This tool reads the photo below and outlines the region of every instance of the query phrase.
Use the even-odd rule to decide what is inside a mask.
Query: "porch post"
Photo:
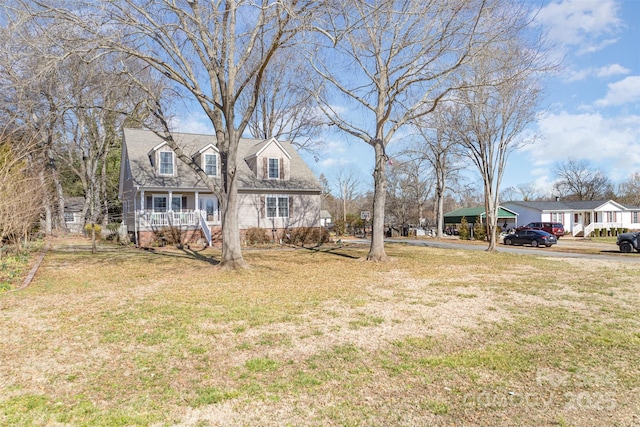
[[[197,212],[199,212],[199,192],[197,191],[195,191],[195,205],[194,210]]]
[[[167,211],[166,213],[169,226],[173,226],[173,206],[172,204],[173,194],[172,190],[168,190],[168,202]]]
[[[140,202],[141,212],[144,212],[146,207],[145,206],[145,194],[144,190],[141,190],[140,193]]]

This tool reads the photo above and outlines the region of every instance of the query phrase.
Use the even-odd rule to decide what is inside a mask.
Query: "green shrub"
[[[469,226],[468,222],[464,216],[461,220],[459,232],[459,238],[463,240],[469,240],[470,236]]]
[[[474,239],[479,240],[485,240],[486,238],[486,230],[485,225],[481,218],[478,216],[475,223],[473,228],[474,232]]]
[[[245,235],[245,239],[246,243],[251,245],[258,244],[263,244],[271,242],[272,239],[270,235],[268,234],[266,229],[255,227],[247,229]]]

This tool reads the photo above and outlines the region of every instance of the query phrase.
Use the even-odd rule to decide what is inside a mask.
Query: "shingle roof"
[[[480,207],[460,208],[444,214],[445,223],[454,224],[459,223],[463,217],[470,223],[475,223],[477,216],[485,217],[485,206]],[[497,213],[499,219],[512,219],[517,217],[517,214],[508,209],[504,208],[500,206]]]
[[[168,177],[157,176],[149,158],[149,153],[154,147],[163,142],[161,138],[153,132],[148,130],[127,128],[124,132],[124,140],[123,144],[128,156],[134,185],[147,188],[157,188],[202,189],[206,188],[203,181],[181,161],[176,162],[176,176]],[[283,141],[277,141],[290,157],[290,179],[286,181],[276,180],[257,180],[245,159],[256,153],[272,140],[262,140],[241,138],[238,150],[238,169],[237,174],[239,191],[248,190],[258,190],[321,191],[321,185],[311,170],[289,142]],[[193,156],[202,148],[210,144],[217,145],[214,136],[201,134],[172,133],[174,139],[180,146],[186,155]]]
[[[85,197],[66,197],[65,200],[65,205],[64,207],[66,212],[81,212],[84,206],[85,201]]]
[[[543,211],[553,211],[594,210],[610,201],[611,200],[591,200],[589,201],[510,201],[505,203],[527,207]],[[617,203],[621,206],[629,209],[631,208]],[[612,201],[612,202],[616,203],[618,202]]]

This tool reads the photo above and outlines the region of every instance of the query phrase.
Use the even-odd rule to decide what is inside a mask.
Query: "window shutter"
[[[288,215],[289,213],[289,218],[293,217],[293,197],[291,196],[289,196],[288,200],[289,204]]]
[[[182,206],[181,206],[183,211],[187,209],[187,196],[182,196]]]
[[[284,159],[280,157],[279,161],[279,165],[280,179],[283,180],[285,179],[284,163]]]
[[[266,214],[265,203],[265,196],[260,196],[260,216],[261,218],[265,218]]]
[[[152,196],[146,196],[146,203],[145,208],[146,210],[150,210],[153,209],[153,203]]]
[[[262,179],[268,179],[268,158],[264,157],[266,158],[263,158],[263,174]]]

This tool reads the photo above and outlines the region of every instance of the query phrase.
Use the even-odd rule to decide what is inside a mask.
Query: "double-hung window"
[[[632,223],[635,223],[633,224],[640,222],[639,219],[639,212],[637,211],[632,211]]]
[[[205,173],[209,176],[217,176],[217,156],[214,154],[204,154],[204,169]]]
[[[153,196],[153,211],[156,212],[165,212],[168,210],[167,201],[167,197],[165,196]]]
[[[280,175],[279,160],[278,158],[269,158],[268,161],[268,178],[271,179],[279,179]]]
[[[266,196],[266,216],[269,218],[289,218],[289,196]]]
[[[159,175],[173,175],[174,171],[173,152],[167,151],[161,151],[159,154]]]
[[[177,212],[181,211],[182,207],[182,197],[179,195],[173,195],[171,199],[171,204],[169,210],[169,203],[168,196],[162,195],[153,195],[153,212],[166,212],[170,210]]]

